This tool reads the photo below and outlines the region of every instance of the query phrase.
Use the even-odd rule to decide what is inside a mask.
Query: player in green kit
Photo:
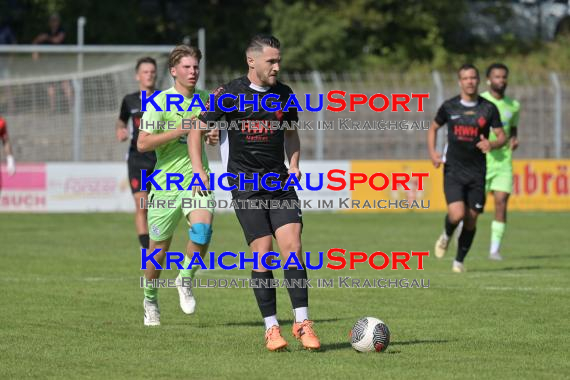
[[[160,200],[175,202],[175,208],[157,208],[150,206],[148,212],[148,221],[150,240],[149,253],[158,248],[162,250],[154,258],[159,264],[164,265],[165,252],[169,249],[172,237],[180,219],[184,216],[190,226],[187,253],[183,264],[186,269],[194,252],[200,252],[202,257],[207,250],[212,234],[213,208],[204,208],[208,205],[208,200],[213,200],[213,192],[192,194],[192,191],[180,190],[176,185],[172,185],[170,191],[166,185],[166,173],[180,173],[185,178],[180,184],[183,189],[188,189],[193,175],[192,165],[188,155],[187,136],[190,129],[181,127],[181,120],[196,117],[201,110],[197,108],[187,112],[194,94],[198,94],[204,104],[207,100],[209,93],[195,88],[199,75],[199,62],[202,54],[199,49],[180,44],[171,52],[168,61],[170,72],[174,79],[174,86],[162,92],[154,98],[155,102],[163,111],[156,111],[151,104],[147,105],[147,109],[142,118],[137,148],[142,152],[154,150],[158,159],[154,169],[163,171],[154,176],[155,181],[163,190],[152,188],[148,199],[155,204]],[[160,325],[160,315],[157,298],[158,289],[148,284],[148,280],[158,279],[161,272],[148,262],[145,274],[147,281],[144,291],[144,323],[147,327]],[[193,277],[195,270],[182,269],[176,281],[180,299],[180,305],[184,313],[193,314],[196,302],[191,289],[182,278]],[[182,198],[200,201],[200,208],[183,207]],[[182,102],[179,109],[171,101],[168,108],[166,102],[167,94],[173,95]],[[158,122],[175,122],[176,129],[169,129],[168,125],[160,128]],[[207,157],[204,152],[202,169],[209,173]]]
[[[517,131],[520,109],[519,102],[505,95],[509,71],[506,65],[499,63],[494,63],[488,67],[486,74],[489,91],[480,95],[495,104],[499,111],[504,131],[510,141],[501,148],[490,151],[487,155],[486,191],[493,193],[495,204],[495,218],[492,223],[491,231],[490,260],[502,260],[500,253],[500,247],[506,226],[507,203],[513,188],[512,152],[518,147]],[[494,141],[497,137],[491,132],[489,140]]]

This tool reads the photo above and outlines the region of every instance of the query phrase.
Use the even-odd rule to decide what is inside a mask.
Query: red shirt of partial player
[[[7,124],[5,120],[5,119],[0,116],[0,140],[5,141],[7,136]]]

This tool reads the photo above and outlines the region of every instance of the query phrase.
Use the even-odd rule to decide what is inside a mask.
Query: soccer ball
[[[390,342],[390,332],[388,326],[382,321],[376,318],[370,317],[365,317],[357,321],[349,334],[352,347],[359,352],[369,352],[373,351],[380,352],[386,350]]]

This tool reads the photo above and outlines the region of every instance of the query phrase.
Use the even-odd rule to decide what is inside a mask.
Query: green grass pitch
[[[506,260],[498,263],[487,260],[491,213],[480,218],[476,240],[466,262],[468,273],[461,275],[450,273],[453,250],[443,260],[425,259],[425,270],[375,271],[361,264],[357,270],[336,272],[326,269],[308,273],[310,278],[337,278],[341,275],[356,278],[411,278],[430,280],[430,289],[311,289],[310,294],[310,314],[323,345],[322,352],[306,352],[291,338],[291,308],[285,289],[278,289],[278,315],[290,347],[289,352],[271,353],[264,349],[262,322],[251,289],[196,289],[197,312],[189,317],[180,311],[176,289],[160,289],[161,327],[145,329],[143,322],[140,258],[132,214],[0,214],[2,244],[0,272],[0,378],[175,378],[426,378],[561,379],[570,377],[570,213],[511,213],[503,250]],[[302,248],[313,251],[339,247],[358,251],[430,250],[442,229],[443,213],[353,214],[306,213]],[[382,318],[392,331],[392,341],[386,353],[359,354],[348,344],[348,332],[355,321],[364,315]],[[241,230],[233,214],[217,214],[211,251],[246,250]],[[200,278],[248,278],[250,271],[200,271]],[[183,250],[187,234],[185,226],[181,222],[172,249]],[[167,271],[163,277],[174,278],[178,271]]]

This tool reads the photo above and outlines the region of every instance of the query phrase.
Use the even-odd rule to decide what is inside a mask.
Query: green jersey
[[[481,96],[494,104],[499,109],[500,117],[507,140],[511,137],[511,127],[518,127],[520,107],[519,102],[506,96],[501,99],[497,99],[491,95],[492,94],[488,91],[481,94]],[[487,167],[508,166],[512,166],[512,151],[508,142],[504,146],[498,149],[491,150],[487,155]],[[497,138],[495,134],[491,131],[489,138],[490,141],[495,141]]]
[[[171,194],[175,195],[177,190],[176,185],[171,185],[170,192],[166,189],[166,173],[181,173],[184,177],[184,181],[180,182],[183,189],[187,189],[192,180],[193,171],[190,159],[188,154],[187,135],[184,135],[178,138],[156,148],[157,161],[155,166],[155,170],[163,170],[154,177],[156,182],[163,190],[161,195]],[[184,111],[178,111],[175,105],[170,104],[170,112],[166,106],[166,94],[172,94],[181,95],[172,87],[163,91],[154,98],[156,103],[163,111],[155,111],[153,106],[149,105],[142,118],[140,130],[153,134],[163,133],[169,131],[168,121],[175,123],[170,128],[171,131],[182,119],[189,119],[192,117],[197,117],[201,111],[200,108],[195,108],[191,111],[186,112],[193,100],[185,97],[181,107]],[[206,172],[209,172],[209,166],[205,150],[203,145],[202,150],[202,161]],[[196,89],[203,103],[206,104],[209,96],[208,92]],[[168,122],[165,126],[159,128],[157,122],[162,121]]]

